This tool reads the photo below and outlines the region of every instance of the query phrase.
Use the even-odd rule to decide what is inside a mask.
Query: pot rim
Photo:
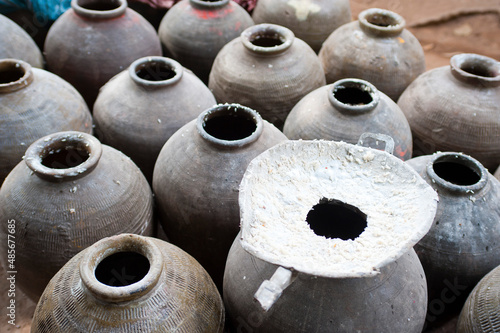
[[[150,292],[157,284],[163,270],[163,263],[161,250],[154,243],[149,237],[132,234],[122,234],[106,238],[95,243],[85,251],[79,266],[80,276],[85,287],[98,299],[108,302],[124,302],[134,300],[143,296]],[[116,287],[107,285],[96,279],[95,272],[97,266],[106,258],[112,255],[121,252],[134,252],[142,255],[148,259],[150,267],[146,275],[139,281],[126,286],[122,286]]]
[[[183,75],[184,70],[180,63],[170,58],[159,56],[146,56],[148,57],[143,57],[136,60],[128,67],[129,75],[134,82],[139,85],[144,87],[157,88],[172,85],[180,81]],[[167,67],[174,72],[176,72],[174,76],[168,79],[155,81],[141,78],[137,74],[139,67],[145,68],[149,64],[161,64]]]
[[[246,49],[253,53],[261,55],[268,55],[266,56],[281,54],[290,48],[294,42],[295,36],[291,30],[283,26],[273,24],[263,23],[261,24],[254,25],[244,30],[240,36],[242,42]],[[272,36],[274,39],[278,39],[282,42],[278,45],[268,47],[264,46],[259,46],[252,43],[257,35]]]
[[[229,4],[230,0],[214,0],[210,1],[204,0],[189,0],[190,3],[195,6],[204,9],[211,10],[209,9],[219,8],[225,6]]]
[[[362,11],[358,16],[358,21],[362,29],[366,32],[376,36],[383,37],[392,37],[400,35],[406,26],[406,22],[404,18],[400,15],[394,12],[385,9],[377,8],[372,8]],[[388,20],[395,24],[381,25],[377,24],[373,22],[377,15],[384,17]]]
[[[473,194],[484,188],[488,182],[489,174],[485,167],[476,159],[466,154],[455,152],[441,152],[433,155],[433,157],[426,167],[426,171],[432,182],[442,188],[449,191],[465,194]],[[448,181],[438,175],[434,169],[434,165],[441,162],[454,162],[460,164],[469,168],[479,176],[479,180],[475,183],[470,185],[458,185]]]
[[[92,172],[96,167],[102,155],[102,146],[98,139],[91,135],[83,132],[73,131],[66,131],[64,132],[59,132],[48,135],[39,139],[30,145],[26,151],[24,161],[29,168],[39,177],[45,180],[54,182],[58,182],[78,179]],[[55,151],[68,148],[76,148],[88,152],[88,158],[76,166],[65,168],[50,168],[42,163],[44,158]]]
[[[0,60],[0,72],[11,69],[21,69],[25,73],[16,80],[10,82],[4,83],[0,83],[0,93],[8,93],[16,91],[24,88],[31,84],[34,80],[34,76],[32,66],[28,63],[24,61],[17,59],[8,58]]]
[[[492,58],[482,55],[471,53],[463,53],[452,56],[450,60],[450,69],[453,76],[460,81],[486,87],[495,87],[500,86],[500,62]],[[489,75],[480,75],[464,69],[470,66],[470,70],[474,70],[478,68],[484,73]]]
[[[77,15],[87,18],[92,19],[109,19],[118,17],[124,15],[128,7],[127,0],[107,0],[110,2],[117,3],[118,5],[116,8],[108,10],[96,10],[88,9],[84,7],[80,4],[81,1],[100,2],[97,0],[71,0],[71,7]]]
[[[374,110],[377,106],[380,100],[380,95],[378,89],[374,85],[367,81],[361,79],[351,78],[347,78],[336,81],[332,84],[328,90],[328,98],[332,106],[340,111],[344,111],[349,114],[356,114],[365,113]],[[369,94],[372,100],[368,103],[355,105],[344,103],[339,100],[335,97],[335,93],[341,88],[356,88],[365,92]]]
[[[196,127],[199,134],[202,138],[211,144],[221,148],[231,149],[244,147],[254,142],[259,138],[263,131],[264,123],[262,118],[258,112],[248,107],[235,103],[229,104],[218,104],[206,110],[199,115],[196,121]],[[228,140],[220,139],[207,133],[204,127],[207,120],[214,117],[238,112],[243,114],[246,117],[255,121],[255,130],[248,136],[244,138],[236,140]]]

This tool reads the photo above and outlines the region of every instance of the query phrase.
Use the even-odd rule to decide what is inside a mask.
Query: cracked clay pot
[[[6,178],[0,190],[0,219],[15,222],[17,284],[30,298],[37,301],[49,281],[62,266],[77,253],[104,237],[125,233],[152,235],[153,229],[152,202],[152,193],[148,183],[138,168],[127,156],[113,148],[101,144],[94,136],[80,132],[70,131],[55,133],[44,137],[34,142],[27,150],[23,161],[18,164]],[[8,228],[6,223],[1,223],[0,235],[7,239]],[[2,251],[2,259],[8,255]],[[4,246],[1,251],[8,250]]]
[[[399,159],[385,152],[341,142],[304,140],[286,142],[271,148],[254,159],[247,168],[240,187],[241,232],[235,240],[228,257],[224,279],[224,300],[228,316],[234,329],[263,332],[352,332],[368,330],[372,332],[421,332],[424,324],[427,301],[427,291],[423,269],[412,247],[430,229],[437,205],[437,194],[414,170]]]

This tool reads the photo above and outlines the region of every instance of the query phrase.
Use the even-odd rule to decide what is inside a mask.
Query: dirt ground
[[[427,69],[448,65],[450,57],[455,54],[467,52],[485,55],[500,60],[500,0],[351,0],[351,7],[354,19],[364,9],[375,7],[388,9],[399,13],[406,19],[407,27],[420,41],[425,50]],[[30,321],[35,308],[35,303],[25,297],[20,290],[16,290],[16,326],[7,324],[6,314],[8,285],[6,278],[6,270],[0,266],[0,319],[0,332],[15,332],[24,333],[30,331]],[[454,332],[455,320],[451,321],[432,332],[439,333]]]

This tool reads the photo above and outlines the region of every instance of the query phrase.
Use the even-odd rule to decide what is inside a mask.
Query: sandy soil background
[[[425,50],[427,69],[448,65],[450,56],[460,53],[476,53],[484,55],[500,60],[500,0],[356,0],[351,0],[351,7],[354,20],[363,9],[375,7],[388,9],[399,13],[406,19],[407,27],[420,41]],[[20,290],[16,290],[16,326],[7,324],[6,310],[8,286],[5,269],[0,265],[0,332],[11,332],[26,333],[30,331],[31,317],[35,308],[35,303],[27,298]],[[452,320],[433,332],[437,333],[454,332],[456,321]],[[2,239],[2,246],[6,245]]]

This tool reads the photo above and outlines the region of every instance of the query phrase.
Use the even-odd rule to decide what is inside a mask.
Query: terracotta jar
[[[363,79],[373,84],[392,99],[396,101],[409,84],[425,71],[425,62],[424,53],[419,41],[405,27],[405,20],[398,14],[384,9],[372,8],[359,13],[358,20],[342,26],[333,32],[324,43],[319,54],[326,76],[327,83],[332,83],[340,79],[353,77]]]
[[[262,119],[258,113],[244,106],[234,104],[216,105],[201,113],[198,118],[190,122],[177,131],[166,143],[158,156],[153,175],[153,187],[164,230],[172,243],[177,245],[195,257],[207,270],[217,285],[221,286],[227,254],[234,238],[238,232],[240,220],[238,204],[238,190],[241,179],[248,164],[252,159],[270,147],[287,139],[284,135],[272,125]]]
[[[368,82],[363,80],[350,78],[337,81],[333,84],[319,88],[302,98],[292,110],[286,119],[283,132],[289,139],[294,140],[302,139],[307,140],[322,139],[347,142],[355,144],[364,132],[379,133],[391,136],[395,142],[395,155],[404,160],[411,158],[412,152],[412,135],[410,127],[404,115],[395,102]]]
[[[168,243],[154,238],[128,234],[123,234],[100,240],[75,256],[61,268],[47,286],[35,310],[31,332],[35,333],[78,332],[189,332],[222,332],[224,325],[224,309],[222,300],[215,286],[206,272],[196,260],[180,249]]]
[[[474,54],[461,54],[451,57],[450,65],[437,68],[428,71],[419,77],[408,87],[399,100],[398,104],[406,116],[412,129],[414,141],[415,156],[429,154],[439,151],[451,151],[462,152],[476,158],[487,168],[494,172],[500,162],[500,119],[497,115],[500,111],[500,62],[485,56]]]
[[[427,291],[423,269],[412,247],[430,229],[437,205],[437,194],[412,169],[399,159],[385,152],[341,142],[327,141],[296,141],[292,140],[275,146],[260,155],[250,163],[241,182],[239,198],[241,219],[241,234],[236,238],[228,256],[224,278],[224,299],[228,316],[234,329],[257,332],[353,332],[369,330],[375,332],[421,332],[424,324],[427,299]]]
[[[306,42],[315,52],[319,52],[323,43],[332,32],[342,25],[351,22],[351,13],[349,0],[311,0],[301,1],[279,0],[259,0],[253,10],[252,17],[256,23],[271,23],[287,27],[294,32],[295,36]]]
[[[484,277],[480,281],[468,297],[467,301],[459,317],[457,325],[457,333],[493,332],[498,331],[499,316],[500,312],[500,266],[498,266],[490,272]]]
[[[68,83],[59,77],[42,69],[34,68],[24,61],[13,59],[0,59],[0,183],[21,160],[28,146],[41,137],[59,131],[71,130],[92,133],[92,118],[89,110],[80,94]]]
[[[116,76],[101,88],[93,110],[94,119],[96,124],[96,132],[101,141],[121,151],[131,158],[140,168],[148,180],[151,180],[156,159],[162,147],[172,134],[185,124],[194,119],[203,111],[216,104],[215,98],[206,85],[191,72],[172,59],[160,57],[146,57],[137,60],[127,69]]]
[[[0,190],[0,218],[5,221],[15,220],[16,254],[17,284],[32,300],[38,300],[48,282],[59,269],[77,253],[104,237],[122,233],[132,233],[146,235],[152,235],[153,230],[152,207],[153,202],[151,190],[146,180],[134,163],[122,153],[111,147],[102,144],[94,137],[85,133],[70,131],[55,133],[35,141],[27,150],[23,161],[19,163],[7,177]],[[8,230],[5,223],[1,225],[0,234],[6,239]],[[1,251],[6,258],[6,246]]]
[[[293,32],[287,28],[271,24],[258,24],[247,29],[238,37],[224,46],[215,59],[210,75],[209,86],[219,103],[238,103],[257,110],[263,118],[281,129],[288,114],[296,103],[308,93],[326,84],[324,74],[317,56],[307,44],[294,36]]]
[[[414,158],[406,162],[412,167],[437,191],[439,196],[438,210],[431,230],[415,247],[426,273],[429,291],[429,313],[428,320],[432,323],[447,314],[458,314],[469,292],[483,276],[500,264],[500,211],[498,207],[500,192],[500,182],[496,179],[476,160],[469,156],[452,152],[446,152]]]
[[[22,60],[30,64],[32,67],[43,68],[43,57],[41,51],[28,33],[12,20],[5,16],[0,14],[0,31],[2,32],[0,35],[0,59],[14,58]]]
[[[183,0],[174,5],[163,18],[158,31],[162,44],[166,48],[168,55],[177,60],[184,66],[193,71],[202,81],[207,82],[212,65],[217,54],[224,45],[240,35],[242,31],[254,24],[250,15],[234,1],[228,0]]]
[[[146,56],[162,56],[161,44],[155,30],[151,24],[136,12],[128,8],[126,0],[72,0],[70,9],[58,18],[51,27],[46,38],[44,49],[48,69],[71,83],[82,95],[91,109],[99,91],[99,88],[115,75],[127,68],[136,59]]]

